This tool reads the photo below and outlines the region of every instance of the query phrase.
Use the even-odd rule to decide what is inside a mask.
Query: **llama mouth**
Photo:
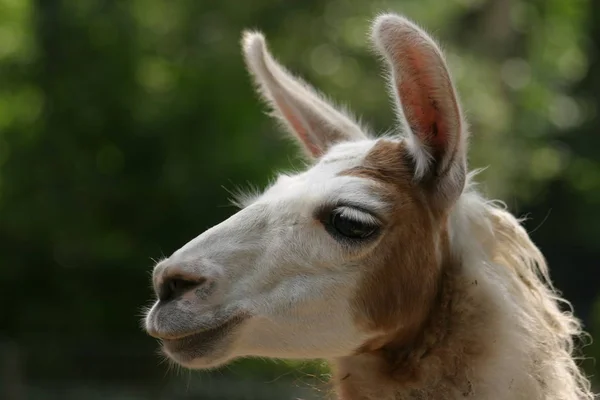
[[[205,329],[177,338],[161,339],[164,351],[175,361],[182,363],[188,362],[206,355],[214,351],[216,345],[230,337],[233,330],[243,323],[248,318],[243,315],[239,315],[230,319],[223,323],[209,329]]]

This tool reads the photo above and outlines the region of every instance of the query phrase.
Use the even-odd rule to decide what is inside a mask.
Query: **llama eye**
[[[375,218],[371,216],[347,207],[342,207],[332,211],[330,215],[329,224],[328,222],[330,234],[333,229],[335,234],[351,239],[365,239],[373,235],[378,230],[379,226]]]

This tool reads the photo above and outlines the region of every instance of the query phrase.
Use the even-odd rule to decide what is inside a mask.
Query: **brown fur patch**
[[[453,291],[451,279],[461,263],[450,256],[447,228],[447,211],[434,206],[426,190],[413,180],[413,172],[406,149],[403,143],[380,140],[366,157],[363,166],[344,171],[348,175],[367,177],[380,183],[384,196],[391,204],[391,211],[387,216],[386,231],[367,264],[373,266],[365,274],[355,298],[353,299],[357,324],[366,331],[376,333],[376,337],[357,349],[355,357],[369,357],[381,384],[388,386],[384,381],[410,385],[421,380],[419,363],[448,332],[448,315]],[[340,382],[340,392],[353,391],[357,382],[351,378]],[[373,393],[366,398],[379,398],[382,394]],[[351,371],[344,371],[344,376],[349,375]],[[364,381],[357,386],[366,387]]]
[[[340,400],[447,400],[461,398],[482,398],[473,379],[477,370],[481,369],[483,360],[488,358],[490,349],[488,340],[494,329],[495,311],[484,298],[473,297],[469,286],[478,283],[467,282],[461,274],[459,261],[449,256],[441,266],[439,287],[421,327],[411,342],[407,343],[402,329],[385,333],[376,341],[372,341],[373,348],[363,348],[356,354],[336,361],[336,375],[348,378],[335,381]]]
[[[407,151],[402,143],[380,140],[366,157],[363,166],[347,170],[344,174],[366,177],[378,181],[384,194],[391,206],[391,210],[387,217],[386,231],[368,263],[374,267],[365,274],[360,290],[354,300],[355,307],[358,311],[357,320],[360,326],[369,331],[386,332],[400,332],[407,343],[413,340],[429,312],[430,307],[438,291],[441,273],[439,256],[445,232],[445,216],[429,206],[427,197],[420,187],[412,181],[413,171],[407,161]],[[363,350],[374,350],[375,343],[368,343]]]

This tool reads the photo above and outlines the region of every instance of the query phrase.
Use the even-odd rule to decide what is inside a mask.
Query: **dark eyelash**
[[[364,207],[363,205],[349,201],[337,201],[327,204],[323,204],[316,210],[314,214],[316,219],[323,221],[324,217],[328,217],[332,211],[338,208],[345,207],[350,208],[371,216],[381,223],[382,219],[378,213]]]
[[[365,210],[347,206],[339,206],[331,208],[324,209],[319,219],[326,231],[335,239],[339,242],[349,245],[357,245],[371,240],[376,237],[381,228],[380,220],[371,213]],[[344,213],[344,209],[361,212],[362,213],[372,218],[372,221],[367,221],[362,219],[354,218]]]

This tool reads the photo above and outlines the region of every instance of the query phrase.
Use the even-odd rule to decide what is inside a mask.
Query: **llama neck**
[[[335,383],[340,400],[406,400],[411,399],[430,400],[451,400],[468,397],[474,399],[490,398],[490,388],[506,378],[510,382],[514,369],[509,371],[511,378],[507,378],[507,369],[504,361],[513,351],[506,347],[511,345],[504,323],[510,315],[502,315],[502,307],[498,307],[493,295],[494,288],[485,282],[463,273],[460,266],[455,265],[443,276],[439,295],[420,331],[408,345],[404,340],[398,345],[392,336],[379,348],[336,360],[334,364],[336,371]],[[510,399],[521,398],[511,391]],[[498,348],[502,349],[502,354],[495,352]],[[494,395],[494,399],[505,398]]]

